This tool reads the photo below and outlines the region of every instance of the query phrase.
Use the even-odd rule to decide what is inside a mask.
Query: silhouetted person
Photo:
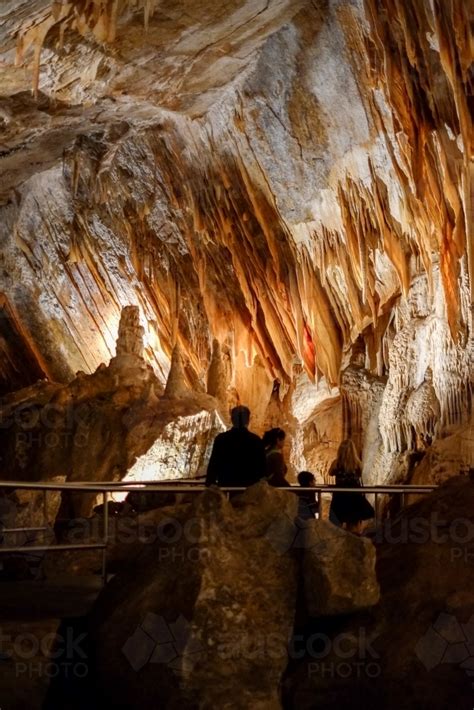
[[[362,522],[374,517],[374,508],[367,500],[364,494],[360,492],[348,493],[342,493],[334,492],[332,499],[329,520],[335,524],[357,534],[362,533]],[[352,441],[348,439],[340,444],[336,460],[331,467],[328,475],[335,476],[335,486],[349,488],[362,488],[362,465]]]
[[[266,476],[269,484],[276,487],[285,487],[290,485],[286,479],[287,467],[282,453],[285,437],[285,432],[279,428],[274,428],[264,433],[263,442],[265,448],[266,464]]]
[[[302,491],[297,493],[298,497],[298,513],[297,517],[302,520],[310,520],[315,518],[315,513],[317,509],[317,505],[316,494],[311,492]],[[314,474],[308,471],[301,471],[298,475],[297,479],[300,486],[303,487],[315,487],[316,483]]]
[[[232,409],[231,413],[232,427],[229,431],[219,434],[215,439],[207,470],[206,485],[216,484],[223,487],[247,487],[257,482],[265,476],[265,453],[263,443],[260,437],[248,430],[248,426],[250,418],[250,410],[244,406],[239,406]]]

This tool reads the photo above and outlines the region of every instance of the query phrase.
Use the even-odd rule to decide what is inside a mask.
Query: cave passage
[[[93,708],[212,710],[412,710],[474,707],[474,418],[473,21],[467,0],[158,0],[9,0],[0,10],[0,707],[15,710],[83,710]]]

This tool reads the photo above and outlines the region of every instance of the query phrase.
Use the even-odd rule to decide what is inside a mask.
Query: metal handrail
[[[105,482],[36,482],[0,481],[0,488],[43,490],[75,490],[85,492],[118,492],[117,487],[123,492],[131,492],[139,490],[170,492],[202,492],[208,487],[202,483],[192,484],[184,479],[179,481],[167,482],[169,481]],[[326,484],[320,484],[310,487],[304,487],[293,484],[287,487],[274,487],[280,490],[317,491],[330,492],[352,492],[359,490],[365,493],[414,493],[418,492],[423,493],[430,492],[436,489],[438,485],[421,485],[395,484],[375,486],[363,486],[359,488],[342,487]],[[231,492],[244,491],[248,486],[234,487],[218,487],[222,490]]]
[[[173,483],[152,481],[128,482],[46,482],[0,481],[0,488],[17,489],[42,490],[45,498],[47,490],[59,491],[102,492],[104,509],[103,520],[103,536],[101,541],[92,543],[25,545],[0,547],[0,553],[29,553],[49,551],[85,550],[102,549],[102,577],[104,584],[107,580],[107,548],[109,540],[109,524],[108,495],[117,491],[126,492],[142,491],[150,492],[197,493],[205,491],[208,487],[202,483],[191,485],[182,479]],[[292,485],[285,487],[274,487],[278,490],[289,492],[312,492],[317,498],[318,517],[322,518],[322,509],[323,495],[336,492],[341,493],[363,492],[365,494],[375,494],[375,521],[378,522],[378,496],[384,494],[401,495],[404,502],[406,493],[417,494],[425,494],[437,489],[437,485],[416,485],[394,484],[385,486],[341,487],[322,484],[315,486],[306,486]],[[51,529],[46,527],[0,529],[2,533],[15,532],[30,532]],[[243,492],[248,487],[218,487],[224,493]]]

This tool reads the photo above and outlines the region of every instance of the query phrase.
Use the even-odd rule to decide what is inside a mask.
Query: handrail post
[[[321,520],[322,520],[322,507],[323,509],[322,502],[322,490],[320,489],[318,489],[318,519]]]
[[[43,536],[43,540],[46,541],[46,536],[45,532],[48,526],[47,514],[46,497],[46,493],[47,493],[46,489],[43,489],[43,523],[44,529]]]
[[[103,493],[103,503],[104,507],[103,526],[103,545],[104,543],[102,558],[102,573],[103,585],[105,586],[107,582],[107,551],[109,532],[109,525],[108,502],[108,491],[104,490]]]
[[[376,491],[374,494],[374,517],[376,529],[378,526],[379,519],[378,512],[378,494]]]
[[[43,489],[43,523],[46,527],[47,521],[47,517],[46,498],[46,489]]]

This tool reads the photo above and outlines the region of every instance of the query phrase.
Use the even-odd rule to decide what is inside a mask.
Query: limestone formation
[[[423,382],[420,385],[410,396],[407,402],[406,414],[407,422],[411,427],[415,438],[415,442],[409,442],[409,448],[421,448],[425,444],[429,445],[435,436],[441,420],[441,411],[440,404],[433,383],[433,375],[430,366],[426,371]]]
[[[151,367],[143,357],[142,331],[136,307],[124,308],[117,339],[117,353],[108,366],[102,365],[90,376],[80,372],[68,385],[41,383],[4,397],[0,407],[0,438],[2,445],[2,477],[11,480],[54,480],[56,476],[68,481],[135,480],[158,480],[197,476],[205,473],[213,437],[225,428],[217,412],[218,402],[209,395],[190,392],[184,401],[180,399],[177,388],[160,398],[161,386]],[[72,494],[64,497],[59,517],[89,514],[96,497]],[[30,499],[30,524],[36,524],[35,496],[28,492]],[[51,500],[58,497],[48,493]]]
[[[127,306],[122,311],[120,320],[116,346],[116,357],[122,357],[128,355],[135,355],[142,358],[144,354],[143,337],[143,329],[139,321],[139,309],[135,306]]]
[[[297,574],[296,561],[272,544],[266,535],[269,526],[279,515],[296,515],[296,498],[271,489],[267,484],[258,484],[242,496],[235,510],[216,488],[198,497],[180,526],[182,534],[146,547],[129,570],[120,573],[99,600],[90,623],[95,651],[95,666],[92,672],[112,703],[126,703],[129,708],[138,708],[143,701],[156,706],[180,701],[186,707],[249,708],[280,708],[278,684],[287,662],[287,648],[292,629],[296,598]]]
[[[228,397],[228,390],[229,382],[227,373],[220,344],[218,340],[214,338],[212,349],[212,356],[207,377],[207,393],[216,398],[222,405],[224,409],[227,409]]]
[[[474,568],[470,562],[474,539],[474,486],[467,476],[454,477],[437,491],[410,506],[394,521],[388,522],[377,538],[377,574],[381,590],[380,603],[371,610],[325,626],[324,645],[311,653],[312,630],[307,631],[307,653],[293,668],[287,682],[286,702],[288,706],[309,710],[315,707],[332,710],[343,707],[362,707],[411,710],[426,707],[443,710],[455,696],[457,708],[468,710],[472,704],[472,645],[474,604],[471,590],[474,580]]]
[[[376,553],[373,544],[368,540],[346,532],[324,520],[309,521],[304,530],[305,543],[304,548],[303,573],[305,597],[308,613],[313,616],[326,616],[351,613],[376,605],[379,600],[380,592],[375,572]]]
[[[472,122],[468,109],[470,31],[465,4],[459,0],[447,4],[410,1],[392,8],[385,4],[272,0],[267,3],[229,1],[223,14],[214,0],[202,0],[198,16],[184,12],[184,3],[119,2],[114,14],[105,2],[60,4],[10,2],[0,17],[3,92],[2,99],[2,287],[3,379],[8,390],[19,386],[14,360],[25,362],[20,381],[30,385],[32,376],[67,382],[78,369],[89,373],[113,355],[114,334],[122,306],[137,303],[145,331],[145,355],[164,386],[177,336],[187,363],[187,384],[201,392],[211,362],[214,337],[231,349],[233,382],[241,401],[259,408],[261,396],[250,402],[244,393],[262,365],[269,379],[289,383],[295,357],[300,359],[310,377],[339,385],[342,360],[360,336],[365,344],[367,367],[372,375],[385,376],[391,365],[399,309],[417,280],[427,279],[423,318],[433,319],[422,337],[431,348],[441,342],[445,354],[432,371],[443,418],[452,414],[454,398],[471,387],[465,365],[472,370],[472,210],[469,193]],[[456,378],[444,387],[438,372],[453,368]],[[389,450],[399,447],[391,431]],[[461,409],[467,406],[467,393],[458,400]]]
[[[228,424],[228,408],[242,403],[252,410],[251,428],[260,434],[269,426],[282,426],[287,432],[285,452],[290,478],[308,468],[324,483],[341,439],[352,437],[363,462],[363,479],[368,484],[442,482],[473,467],[474,313],[474,261],[472,71],[473,25],[467,0],[7,0],[0,8],[0,478],[36,480],[156,480],[194,477],[204,474],[214,436]],[[108,654],[124,629],[107,626],[123,619],[146,635],[145,648],[164,630],[153,614],[166,618],[167,634],[181,633],[182,619],[169,616],[173,608],[192,616],[191,638],[202,646],[215,587],[221,585],[223,603],[208,636],[225,645],[225,631],[248,626],[240,611],[249,608],[259,634],[269,621],[241,586],[236,611],[232,607],[232,585],[239,574],[248,585],[263,571],[269,576],[261,598],[275,607],[274,631],[287,630],[293,567],[287,554],[265,553],[262,526],[277,499],[260,487],[243,498],[241,517],[212,491],[201,499],[228,528],[229,548],[221,541],[214,547],[223,570],[208,564],[183,566],[183,580],[168,560],[163,581],[155,580],[156,559],[137,574],[151,596],[140,595],[129,577],[130,601],[115,587],[107,601],[100,674],[109,679]],[[212,691],[212,667],[184,664],[186,694],[203,691],[204,707],[276,707],[283,660],[236,658]],[[376,597],[375,586],[346,589],[338,565],[324,555],[316,580],[319,597],[308,596],[313,612],[351,610]],[[312,535],[359,557],[372,584],[373,549],[318,522]],[[154,687],[156,664],[144,671],[143,685],[120,659],[125,674],[110,685],[119,702],[126,678],[134,690],[133,702],[146,707]],[[161,668],[158,703],[181,707],[184,698],[171,668]],[[59,518],[91,514],[96,497],[62,496]],[[38,520],[40,498],[28,495],[22,519]],[[288,510],[280,544],[293,528]],[[54,518],[58,500],[52,496],[48,515]],[[236,683],[247,689],[240,699]]]
[[[183,396],[188,392],[180,347],[177,343],[173,350],[170,367],[165,389],[164,396],[168,398],[178,398]]]

